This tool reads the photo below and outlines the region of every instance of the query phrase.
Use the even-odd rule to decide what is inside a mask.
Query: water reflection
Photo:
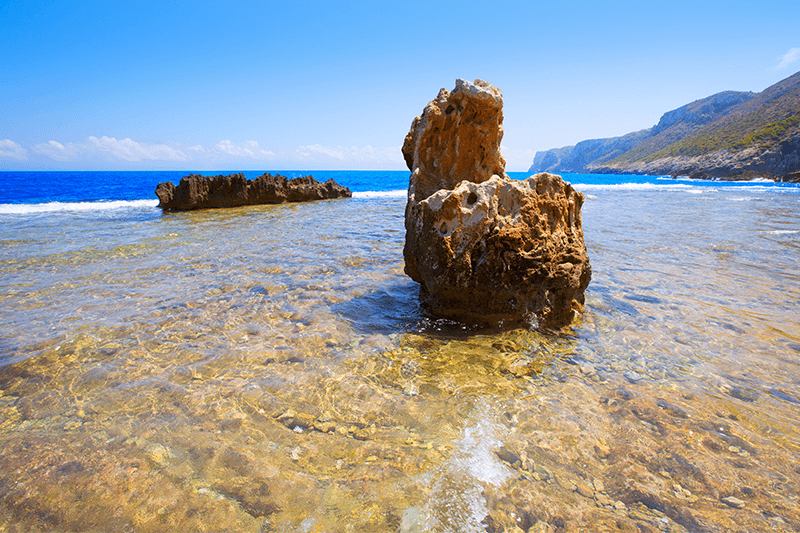
[[[696,194],[677,192],[593,192],[583,209],[594,274],[585,311],[572,328],[555,334],[530,329],[468,330],[457,324],[429,320],[418,309],[416,287],[402,274],[402,197],[144,216],[96,230],[88,217],[51,217],[5,227],[3,239],[12,249],[2,253],[0,407],[0,526],[11,531],[600,531],[790,531],[800,529],[796,500],[800,495],[800,342],[797,234],[776,232],[800,225],[796,200],[766,192],[760,201],[734,201],[735,192]],[[58,231],[57,242],[43,237]]]

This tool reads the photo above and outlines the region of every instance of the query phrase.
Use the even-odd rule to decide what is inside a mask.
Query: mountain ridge
[[[617,137],[584,140],[574,145],[537,152],[528,172],[622,173],[682,175],[697,177],[730,179],[764,177],[779,180],[796,178],[792,175],[800,171],[800,71],[760,92],[723,91],[664,113],[657,124],[652,127]]]

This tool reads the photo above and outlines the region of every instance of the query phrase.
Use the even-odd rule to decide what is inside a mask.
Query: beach
[[[798,531],[800,525],[800,187],[787,184],[713,182],[638,176],[563,175],[584,195],[583,226],[593,272],[583,312],[570,327],[556,333],[529,327],[477,329],[428,317],[418,305],[418,286],[403,273],[404,213],[408,172],[310,173],[322,181],[331,176],[354,191],[353,199],[168,213],[158,209],[148,180],[138,190],[127,176],[117,176],[117,188],[91,197],[23,194],[0,204],[0,528],[7,531],[535,531]]]

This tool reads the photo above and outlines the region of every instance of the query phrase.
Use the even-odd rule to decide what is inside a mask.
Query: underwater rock
[[[730,507],[740,509],[745,507],[745,502],[733,496],[721,497],[721,501]]]
[[[352,197],[351,191],[330,179],[323,184],[311,176],[307,176],[290,179],[280,175],[264,174],[252,180],[247,180],[242,173],[229,175],[205,176],[194,174],[182,177],[178,186],[170,182],[159,183],[154,192],[160,200],[159,207],[165,210],[189,210],[205,208],[234,207],[250,205],[272,204]]]
[[[504,170],[505,162],[500,153],[502,135],[502,93],[487,82],[458,80],[452,93],[442,89],[438,95],[413,122],[403,147],[403,153],[411,173],[405,217],[406,237],[404,252],[406,274],[420,284],[420,297],[425,308],[435,316],[484,325],[530,321],[535,318],[541,326],[557,328],[569,324],[584,301],[584,292],[591,278],[591,270],[583,236],[581,214],[583,195],[556,175],[542,173],[521,181],[509,179]]]

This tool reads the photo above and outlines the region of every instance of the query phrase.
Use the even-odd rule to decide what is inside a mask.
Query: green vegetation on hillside
[[[761,115],[755,114],[720,128],[700,132],[682,139],[663,149],[637,159],[646,162],[650,162],[664,157],[677,156],[693,157],[707,154],[721,150],[729,150],[736,151],[758,145],[764,148],[777,142],[782,138],[794,127],[800,125],[800,112],[779,121],[765,123]],[[629,161],[636,161],[636,159],[625,157]]]
[[[690,157],[702,155],[725,149],[732,149],[734,145],[741,143],[744,133],[738,128],[738,124],[734,124],[729,127],[724,128],[720,130],[704,131],[684,138],[670,145],[663,149],[645,156],[638,160],[649,162],[665,157],[678,156],[683,156]]]
[[[657,141],[658,137],[649,139],[607,163],[611,166],[639,162],[649,163],[666,157],[692,157],[704,155],[722,150],[737,151],[752,147],[769,148],[788,136],[800,135],[800,89],[794,81],[795,87],[766,101],[757,107],[751,105],[756,102],[742,104],[745,108],[740,112],[736,112],[687,136],[665,146]]]
[[[759,130],[748,135],[743,139],[733,145],[733,149],[741,149],[756,144],[763,144],[778,141],[786,135],[789,129],[800,124],[800,113],[798,113],[778,122],[771,123]]]

